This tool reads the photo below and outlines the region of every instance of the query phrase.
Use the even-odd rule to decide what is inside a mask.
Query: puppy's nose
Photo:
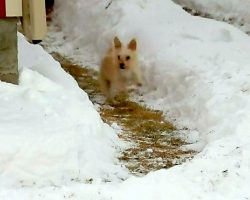
[[[125,69],[125,67],[124,63],[120,63],[120,69]]]

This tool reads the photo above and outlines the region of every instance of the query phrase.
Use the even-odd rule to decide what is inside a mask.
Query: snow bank
[[[250,33],[250,15],[249,11],[250,7],[250,1],[246,0],[174,0],[175,2],[179,4],[198,11],[201,13],[204,13],[209,14],[214,18],[225,21],[229,22],[237,26],[242,30],[246,32]]]
[[[148,104],[166,111],[172,120],[176,120],[177,124],[196,130],[201,134],[201,139],[208,141],[215,138],[222,137],[226,134],[234,133],[242,118],[249,114],[244,110],[250,106],[248,98],[249,78],[249,64],[250,40],[248,36],[229,25],[211,20],[191,16],[183,11],[182,8],[169,1],[158,0],[153,2],[140,0],[135,1],[129,0],[113,1],[109,6],[108,1],[90,1],[79,0],[75,1],[65,1],[56,5],[56,23],[61,25],[66,36],[65,45],[61,47],[60,51],[69,54],[82,52],[80,61],[88,63],[89,61],[97,67],[101,56],[116,34],[124,41],[128,41],[133,37],[138,38],[140,62],[147,84],[144,88],[144,98]]]
[[[60,186],[72,184],[74,182],[84,182],[91,179],[94,181],[113,181],[126,176],[126,172],[118,163],[116,158],[117,152],[116,148],[121,144],[113,130],[107,125],[103,123],[99,115],[95,110],[87,95],[79,89],[75,81],[61,69],[60,65],[39,46],[31,45],[24,40],[23,36],[19,35],[18,39],[19,43],[19,49],[20,83],[18,86],[2,82],[0,84],[0,111],[1,115],[0,120],[0,185],[17,187],[22,186]]]
[[[183,11],[181,7],[176,5],[170,1],[164,0],[149,1],[145,0],[126,0],[114,1],[109,5],[109,1],[88,1],[82,0],[68,1],[64,0],[56,5],[56,23],[60,25],[65,35],[65,44],[59,50],[68,55],[82,55],[77,57],[82,62],[93,64],[97,67],[101,56],[116,34],[124,41],[129,41],[133,36],[138,39],[139,47],[140,63],[146,79],[146,84],[143,88],[144,94],[142,98],[150,105],[164,110],[169,118],[182,127],[186,125],[191,131],[190,136],[205,143],[204,149],[192,161],[177,167],[152,173],[142,178],[132,178],[117,186],[114,192],[108,193],[114,199],[228,199],[245,199],[250,198],[248,188],[250,177],[249,145],[250,137],[249,131],[250,107],[250,37],[230,25],[212,20],[192,16]],[[193,133],[199,134],[197,138]]]

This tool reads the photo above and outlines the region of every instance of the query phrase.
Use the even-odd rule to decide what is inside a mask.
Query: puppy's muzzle
[[[124,63],[120,63],[120,69],[125,69],[125,67]]]

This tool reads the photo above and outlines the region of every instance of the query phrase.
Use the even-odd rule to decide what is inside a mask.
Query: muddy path
[[[104,122],[114,126],[114,124],[121,129],[119,136],[122,140],[129,142],[132,145],[122,153],[119,159],[130,171],[132,173],[136,175],[143,175],[149,172],[163,168],[168,168],[186,161],[187,159],[191,159],[194,153],[195,152],[182,150],[182,146],[186,144],[179,136],[178,131],[172,124],[166,121],[162,112],[158,110],[153,110],[140,103],[134,102],[124,97],[118,97],[118,104],[112,106],[104,103],[104,96],[100,93],[97,78],[98,72],[96,70],[75,64],[68,58],[63,57],[58,53],[50,53],[54,58],[61,63],[61,65],[66,72],[73,76],[78,83],[79,87],[88,93],[90,99],[98,108],[98,110]]]

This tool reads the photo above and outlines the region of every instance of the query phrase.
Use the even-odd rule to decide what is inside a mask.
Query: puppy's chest
[[[121,79],[126,81],[131,79],[132,77],[132,71],[131,70],[127,70],[119,69],[119,75]]]

